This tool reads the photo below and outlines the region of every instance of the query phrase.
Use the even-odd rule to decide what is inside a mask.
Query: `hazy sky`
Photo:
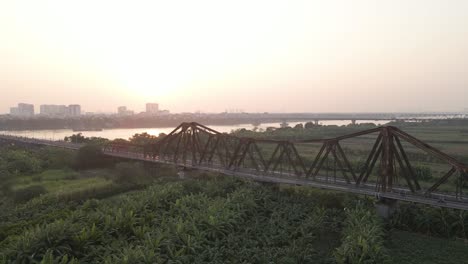
[[[0,0],[0,112],[8,112],[8,107],[20,102],[39,104],[64,104],[79,103],[88,111],[114,111],[120,104],[141,111],[145,102],[154,101],[173,112],[194,111],[216,112],[235,108],[247,111],[298,112],[422,111],[457,111],[468,107],[468,0],[462,0],[350,0],[262,1],[246,0],[224,1],[220,0],[156,1],[90,1]]]

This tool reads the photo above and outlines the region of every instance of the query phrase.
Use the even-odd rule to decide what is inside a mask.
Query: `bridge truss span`
[[[468,208],[468,199],[465,198],[468,167],[454,158],[427,144],[395,127],[385,126],[346,135],[322,139],[292,140],[278,140],[247,137],[238,137],[231,134],[221,133],[198,123],[182,123],[168,135],[156,143],[144,146],[126,145],[109,145],[104,151],[112,153],[124,151],[138,155],[143,159],[205,170],[216,171],[226,174],[251,178],[257,180],[315,186],[320,188],[331,189],[405,200],[410,200],[454,208]],[[414,167],[411,157],[415,156],[413,151],[419,151],[425,156],[437,159],[437,164],[444,164],[447,168],[447,172],[435,176],[432,182],[421,181],[418,167]]]
[[[393,126],[384,126],[346,135],[332,136],[323,135],[323,138],[286,140],[243,137],[219,132],[201,124],[191,122],[181,124],[166,136],[150,144],[141,145],[112,141],[103,147],[104,154],[120,158],[167,164],[196,169],[217,172],[238,177],[248,178],[258,181],[312,186],[320,188],[428,204],[438,206],[468,210],[468,166],[454,158]],[[19,141],[24,143],[63,147],[76,150],[80,147],[76,144],[0,135],[0,140]],[[425,174],[424,166],[432,166],[430,175]]]

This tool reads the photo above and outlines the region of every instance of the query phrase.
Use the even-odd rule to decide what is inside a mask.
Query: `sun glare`
[[[45,46],[65,46],[67,50],[62,51],[71,63],[78,57],[84,61],[91,61],[116,80],[131,93],[137,93],[141,97],[181,97],[180,90],[194,89],[193,84],[196,78],[205,80],[218,79],[227,72],[244,70],[248,68],[261,68],[266,59],[271,59],[270,51],[276,53],[295,37],[290,34],[304,25],[300,17],[288,17],[288,10],[301,10],[300,5],[289,5],[259,1],[249,4],[250,9],[245,9],[245,3],[230,3],[215,1],[205,1],[194,3],[187,1],[182,3],[149,1],[139,2],[134,5],[122,5],[114,1],[101,1],[94,3],[92,10],[86,5],[69,2],[55,1],[47,1],[32,8],[24,9],[18,8],[23,12],[18,25],[32,31],[42,31],[41,41],[46,41]],[[36,16],[34,10],[41,10],[45,18],[38,23],[31,20]],[[259,15],[258,10],[269,9]],[[284,38],[277,38],[282,34],[286,34]]]
[[[248,103],[238,99],[253,89],[259,94],[269,94],[269,99],[255,105],[254,110],[270,110],[283,104],[282,87],[286,86],[297,95],[296,104],[287,106],[295,111],[327,109],[330,104],[317,101],[312,109],[305,98],[323,90],[330,94],[369,93],[376,87],[398,86],[403,92],[406,88],[402,85],[394,85],[395,80],[402,80],[391,76],[408,76],[407,86],[426,87],[426,68],[441,74],[431,75],[442,83],[449,79],[456,79],[441,73],[441,65],[447,64],[455,70],[465,68],[463,57],[466,53],[465,14],[461,8],[450,14],[450,19],[444,19],[445,27],[438,25],[439,5],[423,10],[417,17],[400,10],[401,5],[371,1],[309,1],[305,0],[291,1],[219,1],[211,0],[189,1],[138,1],[132,2],[104,0],[100,1],[73,1],[45,0],[41,1],[6,1],[0,4],[0,30],[6,27],[1,44],[7,47],[0,62],[0,72],[11,72],[9,79],[20,79],[20,72],[30,71],[44,80],[43,87],[49,87],[47,80],[61,79],[54,89],[64,97],[68,94],[60,86],[75,87],[66,81],[72,79],[87,91],[100,86],[104,97],[107,91],[118,91],[114,95],[116,101],[124,101],[130,97],[141,105],[148,100],[157,101],[162,104],[190,97],[182,108],[198,109],[201,96],[206,99],[203,107],[221,111],[231,102],[236,102],[234,107],[251,108]],[[341,109],[361,109],[357,100],[346,100],[344,96],[335,106]],[[369,102],[369,107],[378,108],[384,96],[378,96]],[[2,67],[2,62],[17,58],[14,65],[23,70],[15,73],[11,63]],[[38,82],[26,80],[13,80],[24,83],[18,87],[38,86]],[[460,84],[456,89],[463,92],[467,89]],[[389,97],[392,93],[390,89],[382,89]],[[348,88],[355,85],[360,92]],[[417,94],[426,88],[415,89]],[[457,98],[462,105],[463,96]]]

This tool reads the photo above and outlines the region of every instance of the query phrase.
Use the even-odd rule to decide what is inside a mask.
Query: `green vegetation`
[[[64,142],[65,141],[72,143],[83,144],[81,143],[92,144],[103,144],[109,141],[108,139],[99,137],[86,137],[81,134],[83,133],[77,133],[79,134],[74,134],[70,136],[64,138]]]
[[[448,238],[455,237],[466,239],[468,236],[468,212],[443,208],[437,208],[428,206],[403,203],[401,203],[399,209],[389,222],[390,226],[399,229],[417,232],[428,235],[444,237]]]
[[[274,186],[265,186],[228,177],[218,177],[192,173],[191,179],[182,181],[169,177],[161,177],[143,190],[120,194],[116,193],[99,199],[88,197],[84,199],[58,200],[46,195],[34,199],[16,208],[11,213],[2,213],[2,222],[10,221],[9,225],[3,225],[3,240],[0,245],[3,250],[0,258],[6,262],[15,261],[29,263],[51,260],[55,263],[71,261],[78,263],[100,262],[105,263],[164,263],[169,262],[192,263],[404,263],[409,255],[398,253],[406,243],[410,243],[415,238],[422,239],[420,235],[385,228],[384,223],[374,214],[371,201],[352,196],[302,187]],[[451,241],[434,238],[434,241],[446,241],[455,253],[450,259],[462,259],[468,255],[463,242]],[[438,244],[431,247],[432,255],[447,250],[447,246]],[[427,241],[414,246],[424,254],[424,244],[431,243],[432,237],[422,237]],[[425,263],[447,263],[425,259]]]
[[[336,250],[335,255],[338,263],[388,263],[390,259],[384,246],[384,231],[382,222],[375,214],[364,208],[358,207],[359,208],[348,210],[346,213],[346,220],[344,224],[342,245]]]
[[[27,187],[18,189],[12,192],[12,197],[15,202],[25,202],[30,200],[33,198],[38,197],[43,194],[47,192],[45,188],[43,186],[39,185],[32,185]]]
[[[329,232],[338,232],[337,225],[325,223],[339,219],[339,211],[307,205],[312,202],[319,203],[311,197],[305,201],[299,197],[274,192],[267,188],[227,179],[213,180],[164,183],[157,184],[141,192],[116,197],[105,201],[89,200],[63,219],[39,225],[9,239],[5,246],[5,256],[7,260],[28,261],[40,261],[51,253],[56,261],[65,258],[88,262],[159,263],[169,260],[186,263],[224,262],[266,262],[278,260],[291,263],[319,261],[330,262],[327,250],[314,245],[326,241]]]
[[[136,183],[130,184],[118,182],[117,176],[119,172],[119,164],[102,163],[107,167],[100,168],[75,170],[79,153],[57,149],[41,148],[25,149],[9,145],[0,147],[1,182],[0,195],[0,241],[36,224],[59,218],[67,214],[79,204],[91,198],[104,198],[132,190],[140,189],[153,180],[152,177],[159,173],[148,173],[145,178]],[[11,164],[22,164],[21,169],[14,169]],[[166,171],[171,173],[172,170],[162,169],[158,171]],[[137,164],[131,164],[137,168],[142,167]]]
[[[102,152],[102,147],[97,144],[89,144],[80,148],[78,152],[76,157],[76,161],[74,167],[81,170],[86,169],[91,169],[103,167],[110,165],[110,158],[106,157]]]
[[[468,263],[468,243],[461,241],[443,239],[425,235],[412,233],[401,231],[392,231],[388,239],[386,245],[389,253],[393,258],[395,263],[415,264],[426,263],[449,264],[453,264]]]

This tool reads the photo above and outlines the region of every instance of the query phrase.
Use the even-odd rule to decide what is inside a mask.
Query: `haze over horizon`
[[[146,102],[159,102],[162,108],[177,112],[190,111],[221,112],[227,109],[242,109],[248,112],[382,112],[463,111],[468,105],[468,1],[417,0],[411,1],[336,0],[328,1],[110,1],[6,1],[0,2],[0,113],[6,113],[10,107],[20,102],[34,103],[38,112],[39,104],[81,104],[86,111],[116,112],[116,106],[125,105],[132,109],[141,110]]]

